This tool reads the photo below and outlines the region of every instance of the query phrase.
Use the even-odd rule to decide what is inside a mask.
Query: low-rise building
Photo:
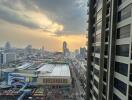
[[[45,86],[51,88],[70,88],[71,86],[71,80],[72,82],[71,76],[70,69],[68,65],[64,64],[48,64],[44,65],[37,70],[39,74],[38,73],[37,84]]]

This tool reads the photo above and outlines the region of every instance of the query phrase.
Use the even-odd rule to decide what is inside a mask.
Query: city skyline
[[[72,51],[81,47],[84,47],[86,44],[86,29],[87,25],[86,22],[87,18],[86,14],[87,0],[72,0],[74,1],[68,0],[64,1],[60,0],[51,1],[51,0],[47,2],[46,0],[9,0],[0,0],[0,14],[1,12],[0,19],[0,47],[2,47],[4,43],[8,41],[11,42],[14,46],[15,47],[22,48],[29,44],[33,45],[34,48],[41,48],[42,45],[50,51],[62,51],[62,45],[63,41],[67,41],[70,50]],[[15,1],[16,5],[13,5]]]

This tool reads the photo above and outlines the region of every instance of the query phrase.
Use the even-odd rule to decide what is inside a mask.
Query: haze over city
[[[34,48],[41,48],[43,44],[44,46],[47,50],[54,51],[61,51],[62,49],[62,45],[63,41],[67,41],[70,50],[72,51],[78,48],[83,47],[86,45],[86,32],[87,24],[86,22],[87,18],[86,14],[87,0],[36,0],[0,0],[0,46],[2,46],[8,41],[15,47],[20,47],[18,48],[24,47],[29,44],[33,45]]]

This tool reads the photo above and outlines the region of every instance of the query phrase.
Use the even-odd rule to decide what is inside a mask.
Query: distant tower
[[[67,42],[65,40],[63,43],[63,52],[64,56],[68,56],[69,52],[69,49],[67,47]]]
[[[42,46],[41,53],[43,57],[44,55],[44,46]]]
[[[65,40],[63,43],[63,52],[65,52],[67,47],[67,44]]]
[[[42,46],[42,52],[44,52],[44,46]]]
[[[25,49],[25,55],[31,55],[32,53],[32,45],[28,45]]]
[[[12,49],[11,48],[10,42],[6,42],[5,45],[5,46],[4,48],[6,52],[8,52]]]

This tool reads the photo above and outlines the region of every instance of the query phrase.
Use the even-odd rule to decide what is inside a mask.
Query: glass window
[[[107,88],[104,84],[103,86],[103,93],[105,96],[107,92]]]
[[[95,62],[95,64],[99,65],[99,61],[100,63],[99,58],[94,58]]]
[[[130,64],[130,75],[129,79],[132,83],[132,64]]]
[[[127,0],[118,0],[118,5],[120,5]]]
[[[95,90],[93,92],[94,96],[96,99],[97,100],[98,99],[98,95]]]
[[[94,78],[94,84],[97,89],[98,89],[98,83]]]
[[[117,45],[116,48],[116,55],[121,56],[129,57],[129,44],[125,44],[123,45]]]
[[[106,31],[105,36],[105,42],[108,42],[109,40],[109,31]]]
[[[108,45],[105,45],[105,49],[104,54],[107,55],[108,55]]]
[[[100,53],[100,46],[95,46],[95,53]]]
[[[115,94],[113,94],[113,100],[122,100]]]
[[[102,22],[101,22],[97,23],[97,25],[96,30],[100,30],[102,26]]]
[[[131,17],[131,5],[128,6],[122,10],[123,11],[118,12],[118,22],[119,22],[130,17]]]
[[[125,95],[126,95],[127,87],[127,85],[123,82],[122,81],[115,78],[114,81],[114,87],[119,90],[119,91]]]
[[[94,73],[98,78],[99,76],[99,69],[98,71],[95,67],[94,69]]]
[[[104,71],[103,80],[105,83],[107,80],[107,72]]]
[[[125,38],[130,36],[130,25],[126,25],[128,26],[124,26],[118,29],[117,30],[117,39]]]
[[[127,100],[132,100],[132,86],[129,85],[129,99]]]
[[[101,42],[101,34],[97,34],[95,37],[95,42]]]
[[[121,63],[119,62],[115,62],[115,71],[126,76],[128,75],[128,64]]]
[[[98,4],[97,11],[101,9],[102,7],[102,0],[98,0]]]
[[[97,23],[101,18],[102,20],[102,8],[99,12],[98,10],[97,17]]]
[[[108,64],[107,60],[109,59],[105,58],[104,59],[104,68],[107,69],[107,64]]]

